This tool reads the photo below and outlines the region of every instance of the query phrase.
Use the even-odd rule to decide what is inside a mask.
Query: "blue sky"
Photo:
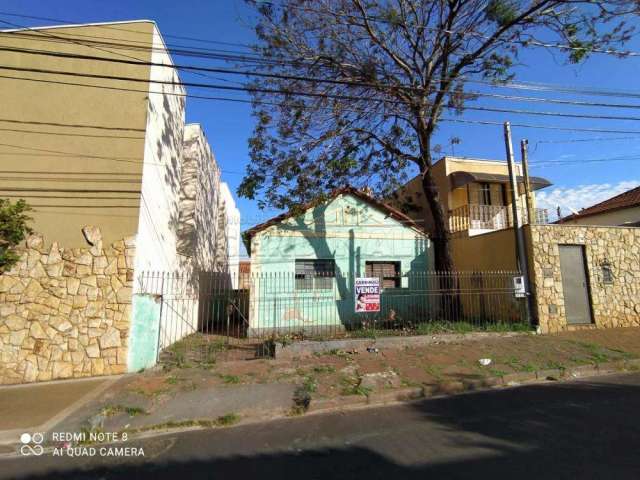
[[[595,162],[548,165],[552,161],[579,161],[640,154],[640,135],[566,132],[513,127],[515,152],[521,138],[529,139],[532,174],[546,177],[555,184],[538,198],[546,206],[553,207],[560,202],[566,214],[568,207],[577,209],[596,202],[622,190],[640,184],[640,159],[610,162]],[[162,0],[105,0],[3,0],[2,11],[82,22],[95,22],[140,19],[151,19],[157,22],[162,33],[230,42],[251,43],[255,37],[249,26],[251,13],[241,0],[205,0],[177,2]],[[543,49],[534,49],[523,54],[517,72],[519,80],[630,91],[638,90],[638,77],[640,70],[640,57],[620,59],[605,55],[596,55],[580,66],[564,66],[561,56],[556,52],[556,58]],[[248,159],[247,141],[253,126],[249,105],[187,99],[187,121],[202,123],[223,172],[223,177],[235,192]],[[504,159],[504,146],[501,127],[452,124],[442,124],[437,140],[445,145],[453,135],[461,138],[463,143],[455,146],[455,154],[473,157]],[[585,120],[483,112],[466,112],[464,118],[582,128],[602,128],[640,131],[640,121]],[[538,103],[512,103],[506,101],[483,99],[482,104],[488,106],[583,113],[640,116],[640,111],[633,109],[590,108]],[[243,230],[274,213],[259,211],[251,200],[237,199],[243,218]],[[640,98],[588,97],[548,93],[556,98],[624,103],[640,105]],[[0,19],[26,26],[46,25],[55,23],[0,15]],[[561,143],[544,143],[599,138],[625,138],[620,140]],[[640,34],[626,48],[640,52]],[[183,80],[217,82],[181,73]],[[500,92],[534,97],[535,92],[505,91]],[[184,41],[170,39],[166,41],[192,46],[204,46]],[[179,61],[197,64],[202,61],[186,58]],[[220,93],[225,96],[242,97],[242,94]],[[218,47],[238,50],[239,47]],[[208,95],[217,95],[207,90]]]

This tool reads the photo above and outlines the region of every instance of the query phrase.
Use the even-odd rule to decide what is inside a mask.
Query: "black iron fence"
[[[371,337],[387,335],[416,335],[447,331],[492,330],[506,330],[526,328],[525,307],[522,297],[517,299],[513,281],[518,272],[424,272],[379,278],[379,296],[368,297],[369,306],[365,308],[363,299],[356,293],[354,276],[335,273],[314,275],[311,279],[287,272],[252,274],[237,278],[225,273],[204,273],[189,275],[161,272],[146,272],[139,276],[137,294],[159,294],[162,298],[159,342],[159,350],[176,361],[213,361],[220,358],[232,359],[271,355],[275,342],[351,337]]]

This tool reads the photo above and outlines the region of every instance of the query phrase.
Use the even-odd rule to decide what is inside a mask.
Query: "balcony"
[[[468,231],[472,234],[484,233],[489,231],[505,229],[513,226],[513,222],[511,206],[470,204],[449,211],[449,226],[452,233]],[[538,209],[534,209],[535,217],[532,223],[539,224],[543,224],[548,223],[548,211],[545,209]],[[522,223],[529,223],[526,208],[521,208],[519,214]]]

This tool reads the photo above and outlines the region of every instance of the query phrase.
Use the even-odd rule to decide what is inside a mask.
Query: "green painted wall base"
[[[128,361],[128,372],[136,372],[154,366],[157,360],[158,339],[159,331],[161,308],[161,297],[156,295],[134,295],[132,303],[132,320],[129,340]]]

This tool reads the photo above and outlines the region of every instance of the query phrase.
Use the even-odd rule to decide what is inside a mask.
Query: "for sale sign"
[[[355,278],[355,312],[380,312],[380,281],[378,277],[363,277],[361,278]]]

